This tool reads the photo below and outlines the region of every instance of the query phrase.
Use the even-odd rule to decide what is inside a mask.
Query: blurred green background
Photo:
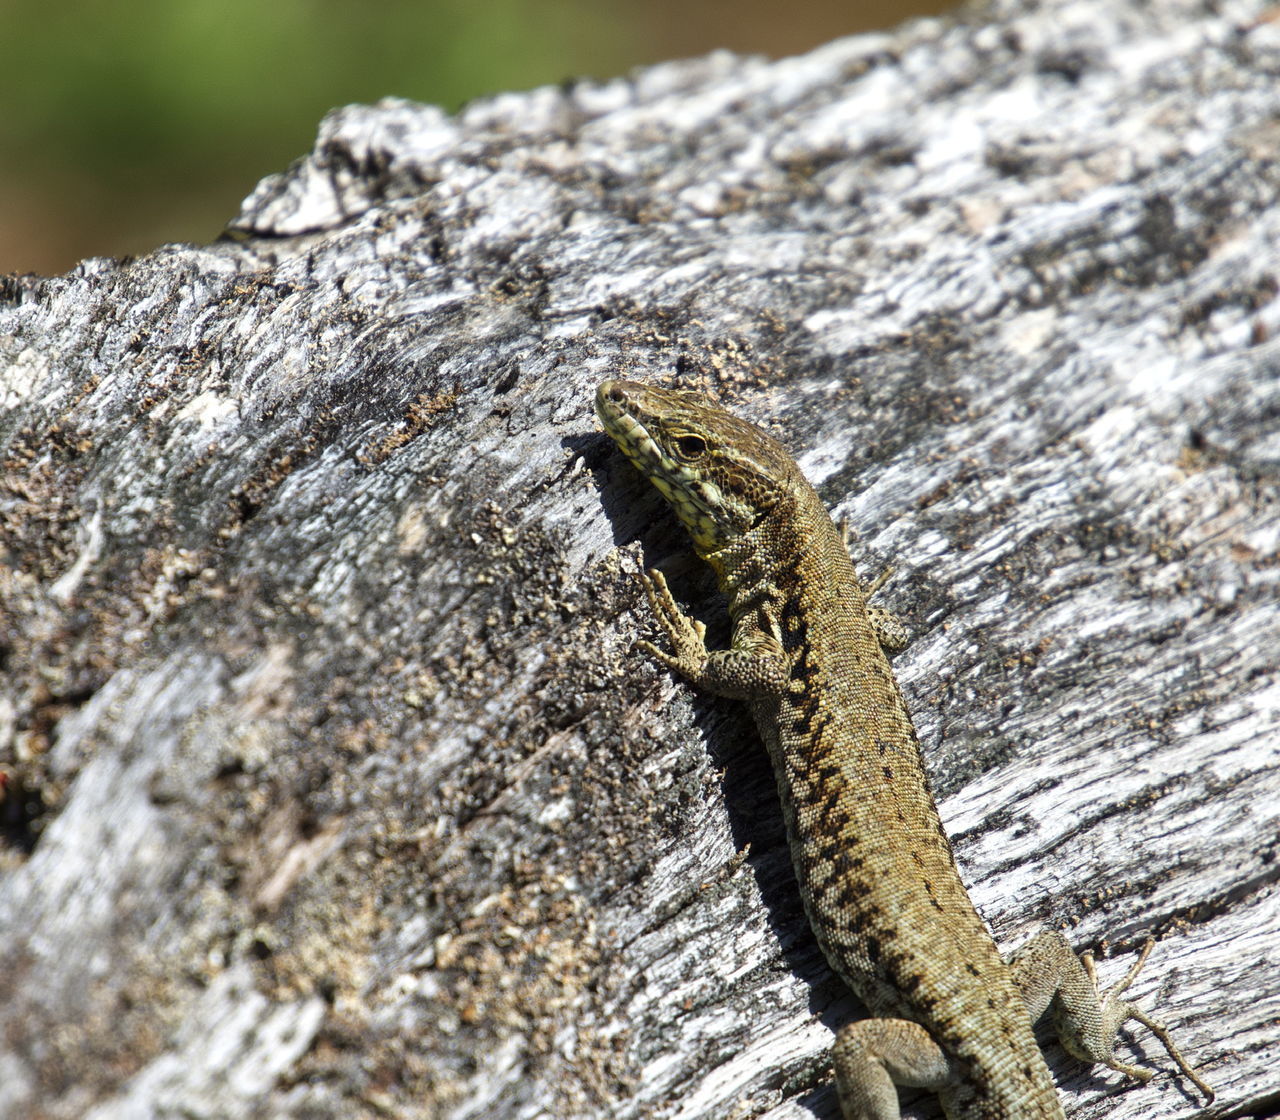
[[[950,0],[870,0],[864,3],[810,0],[787,5],[770,0],[372,0],[359,4],[330,0],[64,0],[55,4],[0,0],[0,272],[58,273],[86,256],[140,253],[168,241],[212,240],[257,181],[310,149],[320,117],[331,107],[395,95],[455,108],[473,97],[581,77],[609,78],[646,63],[701,54],[718,47],[778,57],[801,52],[832,38],[950,7]]]

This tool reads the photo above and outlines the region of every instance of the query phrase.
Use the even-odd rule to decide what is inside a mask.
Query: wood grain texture
[[[259,186],[223,241],[0,282],[0,766],[0,1116],[75,1117],[835,1117],[826,1051],[853,1003],[823,964],[799,906],[768,765],[745,713],[676,685],[628,649],[646,614],[631,572],[659,562],[693,614],[722,614],[679,529],[593,425],[590,392],[607,375],[704,388],[777,433],[855,536],[863,576],[897,565],[883,596],[916,633],[896,665],[969,890],[1002,947],[1060,922],[1078,947],[1112,945],[1103,978],[1120,975],[1146,930],[1163,936],[1133,995],[1160,1012],[1220,1094],[1209,1116],[1265,1116],[1280,1110],[1280,673],[1280,341],[1280,27],[1263,4],[1009,2],[772,62],[721,56],[476,103],[454,118],[400,101],[332,113],[311,156]],[[1048,1060],[1071,1118],[1190,1117],[1197,1101],[1168,1073],[1144,1088],[1088,1071],[1050,1046]]]

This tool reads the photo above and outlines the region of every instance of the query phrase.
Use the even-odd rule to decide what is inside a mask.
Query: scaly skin
[[[904,644],[889,615],[868,606],[840,532],[786,450],[755,426],[727,413],[701,395],[608,380],[599,387],[595,407],[607,433],[673,506],[727,595],[734,632],[729,650],[706,651],[703,625],[684,616],[656,571],[645,577],[646,594],[672,646],[671,654],[639,642],[649,654],[701,687],[749,702],[775,769],[793,861],[806,913],[828,962],[877,1017],[845,1026],[836,1040],[835,1063],[842,1109],[847,1120],[893,1120],[899,1116],[895,1083],[934,1089],[953,1120],[1047,1120],[1064,1116],[1030,1024],[1053,1001],[1065,1045],[1075,1053],[1145,1079],[1151,1072],[1118,1062],[1111,1051],[1115,1030],[1128,1017],[1148,1022],[1202,1091],[1212,1092],[1186,1067],[1161,1026],[1118,997],[1137,969],[1107,994],[1098,994],[1089,958],[1077,958],[1059,933],[1045,932],[1009,963],[1002,959],[963,886],[924,771],[915,731],[885,653]]]

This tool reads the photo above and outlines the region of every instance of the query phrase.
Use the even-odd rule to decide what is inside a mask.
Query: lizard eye
[[[700,437],[693,435],[680,436],[675,442],[676,450],[680,458],[691,461],[699,458],[705,454],[707,449],[706,441]]]

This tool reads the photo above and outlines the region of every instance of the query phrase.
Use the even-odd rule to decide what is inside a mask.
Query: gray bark
[[[834,1117],[829,1042],[858,1007],[821,961],[798,904],[769,770],[744,711],[675,682],[630,649],[651,627],[631,572],[663,563],[679,596],[723,638],[722,606],[670,515],[595,428],[589,396],[605,375],[701,387],[780,434],[854,535],[860,570],[897,569],[881,596],[916,633],[897,665],[966,881],[1000,945],[1011,949],[1045,923],[1065,926],[1077,947],[1111,948],[1102,977],[1118,978],[1148,931],[1162,939],[1134,989],[1220,1091],[1212,1116],[1274,1115],[1280,1106],[1280,671],[1280,297],[1280,27],[1259,3],[1009,3],[772,62],[724,55],[474,104],[455,117],[402,101],[335,111],[310,155],[253,192],[227,238],[209,247],[169,246],[136,261],[89,260],[64,278],[9,277],[0,291],[2,678],[0,701],[0,1114],[9,1117]],[[1146,1087],[1076,1063],[1046,1036],[1047,1056],[1070,1117],[1188,1117],[1201,1105],[1149,1034],[1135,1027],[1120,1050],[1160,1071]],[[931,1099],[907,1097],[912,1116],[937,1115]]]

